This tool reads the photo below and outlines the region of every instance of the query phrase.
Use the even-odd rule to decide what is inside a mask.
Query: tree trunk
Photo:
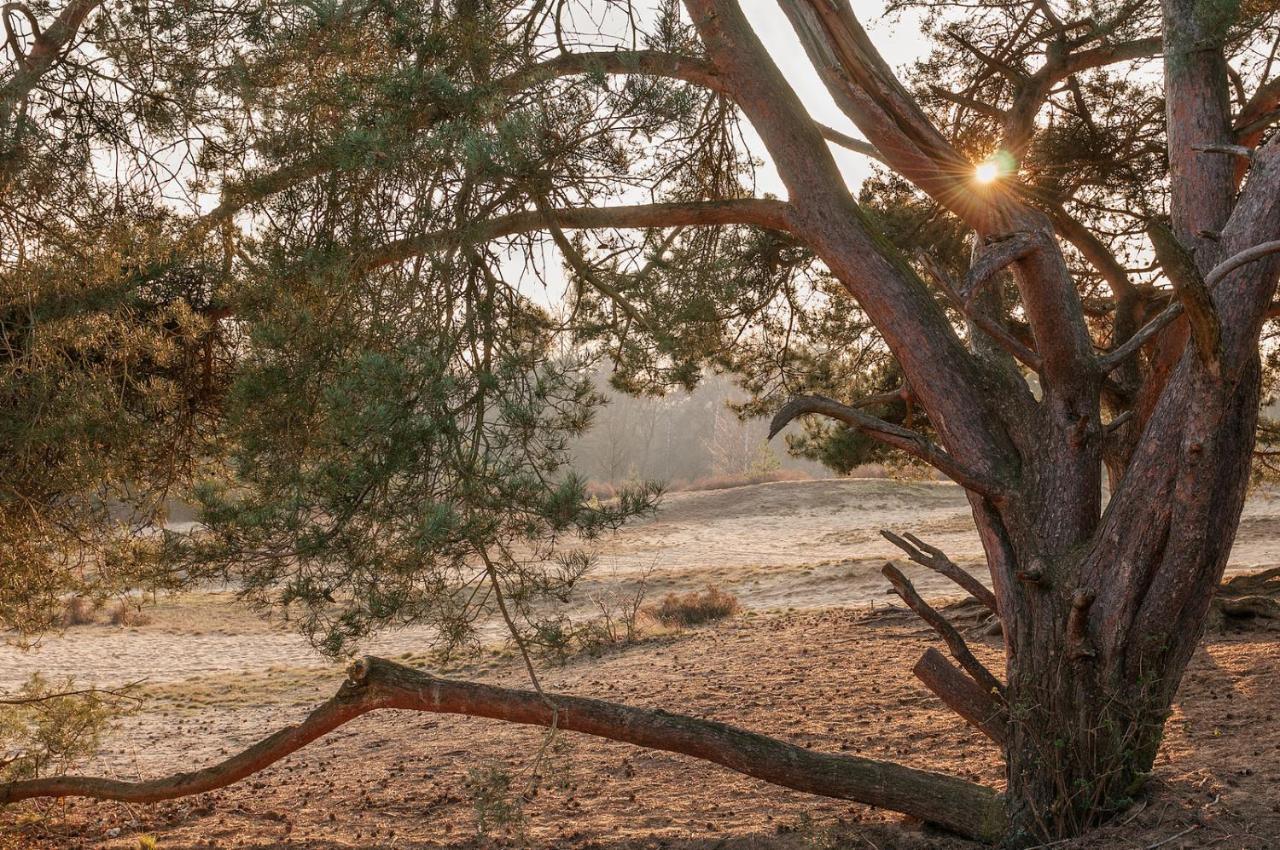
[[[1168,429],[1161,451],[1136,458],[1122,488],[1107,509],[1093,549],[1082,556],[1070,552],[1036,570],[1033,580],[1020,581],[1017,591],[1029,604],[1014,607],[1014,622],[1006,615],[1009,730],[1006,756],[1011,843],[1052,840],[1077,835],[1129,806],[1150,773],[1177,688],[1201,636],[1215,587],[1221,579],[1245,499],[1261,384],[1256,356],[1232,391],[1210,390],[1205,368],[1188,351],[1169,394],[1153,417],[1153,427]]]

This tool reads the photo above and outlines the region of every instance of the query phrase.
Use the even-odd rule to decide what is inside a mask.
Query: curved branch
[[[959,293],[967,306],[971,303],[982,287],[997,274],[1011,264],[1026,257],[1034,251],[1044,247],[1051,239],[1046,232],[1035,230],[1008,233],[982,244],[966,276]]]
[[[30,49],[25,56],[20,56],[15,59],[19,66],[18,72],[0,87],[0,128],[7,127],[13,112],[53,66],[69,43],[74,39],[84,21],[103,0],[72,0],[42,33],[36,25],[35,35]]]
[[[745,225],[785,231],[791,229],[793,209],[788,203],[769,199],[739,199],[724,201],[679,202],[605,207],[575,207],[540,210],[526,210],[475,223],[465,228],[433,232],[388,243],[361,257],[357,269],[369,270],[458,245],[475,244],[499,238],[546,229],[549,221],[564,229],[648,228],[663,227]]]
[[[768,439],[772,439],[796,417],[807,414],[820,414],[840,421],[867,434],[877,440],[919,458],[950,477],[965,488],[993,499],[998,498],[1007,489],[1002,483],[984,477],[966,467],[942,448],[918,433],[864,413],[856,408],[819,395],[793,397],[776,413],[771,422]]]
[[[1098,360],[1104,374],[1113,370],[1143,347],[1181,314],[1184,308],[1182,302],[1175,302],[1151,320],[1122,345]],[[1205,287],[1211,291],[1232,272],[1241,267],[1276,253],[1280,253],[1280,241],[1269,241],[1243,250],[1216,265],[1205,277]]]
[[[379,658],[367,657],[353,664],[339,692],[297,725],[287,727],[221,763],[199,770],[138,782],[89,777],[65,776],[0,784],[0,805],[30,798],[79,796],[130,802],[152,802],[211,791],[255,773],[362,714],[381,709],[399,709],[474,716],[545,727],[555,721],[561,729],[692,756],[771,783],[814,794],[856,801],[918,817],[975,839],[994,842],[1005,829],[1006,817],[1002,799],[993,789],[953,777],[866,758],[821,753],[714,721],[586,698],[531,692],[441,678]]]
[[[961,296],[956,285],[951,280],[946,272],[933,258],[922,252],[918,259],[928,275],[956,309],[977,327],[1024,365],[1036,372],[1043,371],[1043,362],[1038,354],[1018,339],[995,317],[982,310]]]

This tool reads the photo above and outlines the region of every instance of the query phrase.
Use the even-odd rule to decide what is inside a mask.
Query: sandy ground
[[[914,532],[976,570],[981,556],[964,499],[951,484],[844,481],[778,483],[668,497],[659,517],[627,527],[603,546],[596,588],[632,583],[648,572],[652,597],[713,582],[739,595],[747,612],[729,621],[547,668],[546,684],[560,690],[715,717],[822,749],[856,751],[999,783],[1002,776],[996,751],[941,706],[910,676],[909,667],[934,637],[913,619],[890,610],[879,566],[898,552],[877,535],[881,527]],[[139,834],[155,834],[161,847],[420,848],[527,844],[540,847],[621,848],[960,848],[968,845],[864,807],[789,792],[683,758],[575,736],[557,738],[535,797],[519,806],[520,818],[477,833],[479,790],[468,772],[500,770],[521,791],[542,734],[480,720],[385,714],[361,719],[247,783],[200,798],[145,808],[82,802],[57,805],[44,826],[22,826],[32,809],[17,806],[2,814],[11,846],[136,848]],[[300,717],[336,688],[342,673],[287,630],[254,617],[221,592],[161,600],[149,626],[123,629],[102,625],[76,627],[27,653],[4,649],[0,688],[7,689],[37,669],[109,686],[146,675],[152,699],[145,712],[123,722],[92,769],[134,778],[205,765]],[[1158,765],[1156,795],[1128,821],[1078,847],[1183,847],[1280,848],[1280,642],[1273,631],[1213,636],[1196,656]],[[1245,571],[1280,564],[1280,502],[1264,494],[1249,500],[1230,570]],[[495,651],[448,674],[518,685],[524,677],[509,652]],[[431,635],[411,629],[383,636],[367,650],[423,665]],[[932,574],[913,567],[905,569],[929,597],[955,594]],[[988,638],[980,648],[994,661],[1000,648]]]

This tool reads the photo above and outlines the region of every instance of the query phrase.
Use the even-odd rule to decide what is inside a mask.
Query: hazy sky
[[[816,120],[856,137],[861,136],[831,99],[806,56],[790,23],[775,0],[740,0],[742,7],[760,38]],[[901,14],[898,20],[885,19],[883,0],[851,0],[855,13],[890,66],[896,70],[912,62],[924,52],[925,46],[918,24],[918,14]],[[860,183],[870,172],[868,158],[837,147],[831,147],[836,159],[850,184]],[[760,174],[762,189],[784,197],[784,189],[774,173],[769,169]]]

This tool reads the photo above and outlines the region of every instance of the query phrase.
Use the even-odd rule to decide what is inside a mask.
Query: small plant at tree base
[[[491,764],[471,769],[467,773],[464,786],[471,798],[476,818],[477,831],[482,835],[488,835],[495,831],[523,835],[524,829],[523,799],[519,791],[513,787],[515,781],[508,769],[501,764]]]

